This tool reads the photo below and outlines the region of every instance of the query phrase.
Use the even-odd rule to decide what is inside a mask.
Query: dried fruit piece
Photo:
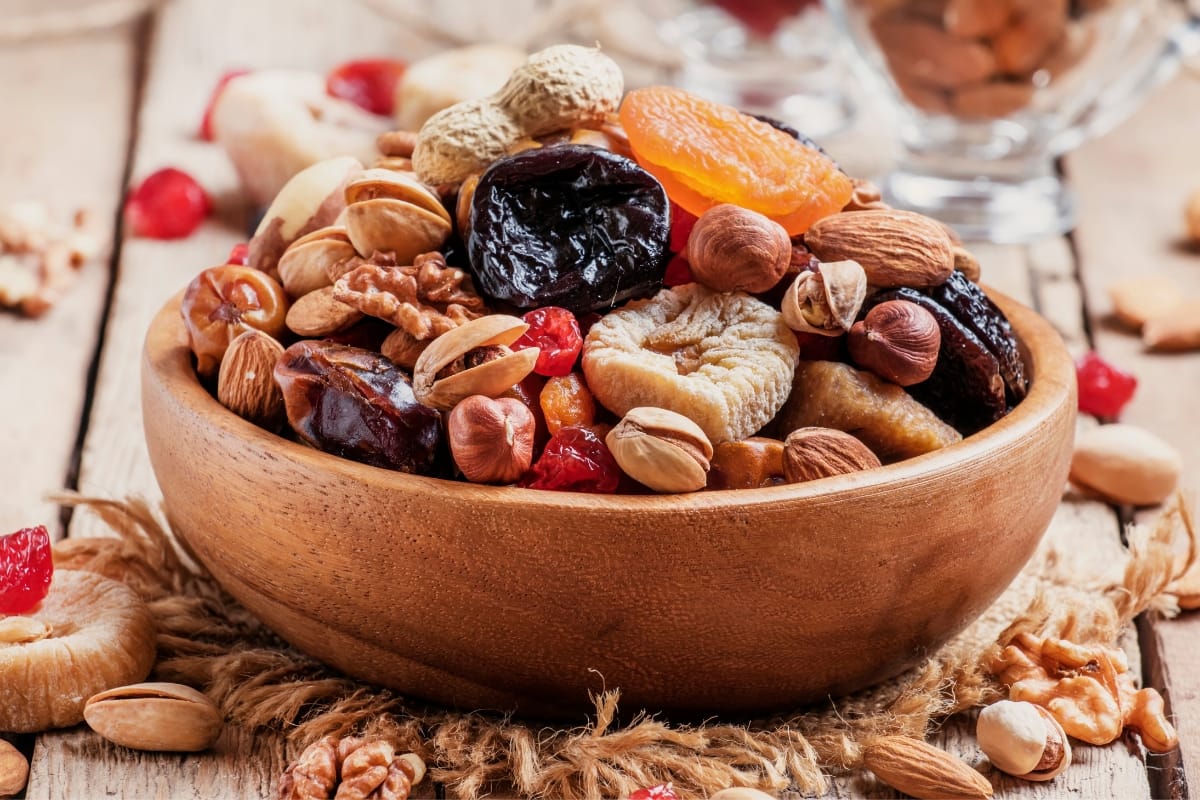
[[[663,285],[668,288],[694,282],[695,277],[685,256],[681,254],[675,254],[669,261],[663,277]]]
[[[174,239],[187,237],[201,224],[211,211],[211,200],[198,182],[187,173],[175,168],[163,168],[146,177],[127,197],[124,210],[126,221],[134,235],[154,239]]]
[[[33,732],[74,725],[82,721],[85,700],[101,691],[145,679],[155,660],[156,652],[154,620],[143,601],[126,585],[87,571],[59,570],[42,604],[28,616],[0,619],[0,638],[9,640],[0,648],[0,732]],[[37,623],[42,630],[32,636],[20,637],[4,636],[1,628],[14,622]]]
[[[674,789],[672,783],[666,783],[659,785],[637,789],[629,795],[629,800],[680,800]]]
[[[823,154],[770,125],[727,106],[709,101],[675,88],[658,86],[630,91],[621,105],[620,118],[638,162],[661,181],[671,199],[696,216],[719,203],[730,203],[759,212],[781,224],[791,236],[805,232],[812,223],[843,208],[854,192],[849,179]]]
[[[632,302],[595,323],[585,340],[582,364],[587,383],[601,404],[620,416],[636,406],[651,406],[675,411],[695,421],[714,444],[753,435],[779,411],[788,395],[798,351],[797,341],[777,310],[743,293],[715,293],[695,283],[661,291],[651,299]]]
[[[289,423],[302,439],[320,450],[365,463],[409,473],[432,474],[440,435],[440,414],[416,401],[409,377],[380,355],[356,348],[318,341],[301,341],[288,348],[275,366],[275,378],[283,392]]]
[[[221,75],[206,105],[199,130],[199,136],[204,141],[214,141],[214,135],[212,123],[213,110],[222,92],[228,83],[235,78],[250,73],[245,68],[228,71]]]
[[[227,264],[244,266],[248,264],[249,258],[249,244],[244,242],[233,245],[226,259]]]
[[[1078,391],[1078,406],[1080,411],[1109,421],[1118,419],[1122,410],[1132,398],[1138,385],[1136,377],[1110,363],[1093,351],[1089,351],[1076,361],[1076,372]]]
[[[249,267],[226,265],[204,270],[191,281],[185,290],[181,306],[181,313],[188,331],[190,347],[197,358],[197,371],[203,376],[214,375],[231,341],[248,330],[257,329],[278,339],[284,330],[288,305],[282,286],[263,272]]]
[[[548,306],[525,313],[521,318],[530,326],[510,347],[515,351],[531,347],[541,348],[534,371],[543,376],[565,376],[570,373],[582,349],[583,339],[576,317],[566,309],[553,306]]]
[[[335,67],[326,77],[326,92],[331,96],[347,100],[373,114],[390,116],[393,112],[397,84],[405,72],[406,63],[390,59],[377,58],[349,61]]]
[[[670,223],[666,196],[657,180],[631,160],[607,151],[579,145],[561,145],[522,152],[496,161],[481,177],[472,199],[469,230],[466,239],[471,266],[481,291],[490,297],[524,309],[549,305],[561,306],[576,313],[610,308],[626,299],[652,291],[660,285],[665,267]]]
[[[708,489],[737,489],[760,488],[786,483],[783,465],[783,441],[761,437],[751,437],[737,442],[724,442],[715,446],[708,476]]]
[[[620,468],[599,434],[587,427],[571,426],[562,429],[552,436],[529,474],[519,485],[533,489],[597,493],[614,493],[619,486],[621,474]]]
[[[575,426],[590,426],[595,422],[596,406],[592,394],[580,374],[573,373],[563,376],[555,376],[547,380],[539,395],[539,404],[550,434],[554,434],[564,427]]]
[[[49,535],[45,526],[40,525],[0,537],[0,615],[23,614],[32,610],[44,599],[50,588],[54,570],[51,554]]]
[[[697,215],[693,214],[674,202],[670,202],[671,224],[669,242],[669,250],[675,254],[683,253],[686,249],[689,237],[698,219]]]
[[[872,374],[838,362],[816,361],[800,363],[791,396],[779,416],[780,431],[790,431],[805,427],[827,427],[851,433],[863,442],[885,463],[915,456],[936,450],[961,440],[961,435],[896,385],[884,381]]]

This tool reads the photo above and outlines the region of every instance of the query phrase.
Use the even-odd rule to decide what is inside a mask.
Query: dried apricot
[[[705,100],[679,89],[659,86],[629,91],[618,113],[637,162],[661,182],[671,200],[696,216],[719,203],[732,203],[761,213],[782,224],[791,236],[803,233],[812,223],[843,208],[853,195],[852,181],[826,155],[768,124],[724,105]]]

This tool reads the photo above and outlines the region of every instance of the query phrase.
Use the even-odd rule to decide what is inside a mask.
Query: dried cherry
[[[26,528],[0,538],[0,615],[24,614],[33,610],[47,596],[53,575],[53,564],[49,536],[45,525],[32,528]]]
[[[629,800],[680,800],[676,792],[675,792],[671,783],[668,783],[639,789],[630,794]]]
[[[384,356],[363,349],[326,342],[304,340],[289,347],[277,363],[274,374],[284,396],[289,424],[304,441],[323,451],[371,465],[417,474],[434,474],[440,437],[440,413],[415,401],[410,378]]]
[[[600,435],[590,428],[579,426],[561,428],[547,443],[540,458],[534,463],[531,470],[519,485],[533,489],[598,493],[615,493],[620,483],[622,474],[614,458]]]
[[[490,299],[526,309],[547,305],[559,305],[576,313],[610,308],[631,297],[650,293],[660,287],[665,267],[671,219],[666,194],[658,180],[628,158],[590,146],[564,144],[524,151],[494,162],[481,176],[471,203],[467,248],[477,285]]]
[[[215,106],[226,85],[233,79],[243,75],[249,74],[250,70],[242,69],[227,71],[221,76],[210,97],[205,108],[199,131],[199,137],[204,141],[213,141],[215,137],[212,127],[212,118]]]
[[[326,90],[329,95],[350,101],[367,111],[378,115],[391,116],[393,112],[396,86],[406,69],[406,63],[390,59],[377,58],[346,62],[335,67],[328,75],[326,81]]]
[[[672,287],[694,282],[695,278],[689,263],[683,254],[676,254],[669,260],[663,279],[664,286]]]
[[[152,173],[130,192],[126,200],[124,210],[126,221],[135,236],[167,240],[187,237],[206,219],[212,209],[212,203],[207,193],[193,177],[184,171],[168,167]]]
[[[671,224],[669,244],[669,248],[672,253],[682,253],[686,251],[687,243],[693,228],[698,220],[697,216],[672,201],[670,205],[671,217]]]
[[[1080,411],[1107,420],[1116,420],[1127,403],[1132,399],[1138,384],[1136,377],[1108,362],[1094,352],[1088,352],[1075,362],[1078,388],[1078,407]]]
[[[583,339],[577,319],[571,312],[561,307],[548,306],[525,313],[522,318],[530,327],[510,346],[513,351],[534,347],[540,348],[540,353],[534,368],[535,373],[548,377],[569,375],[582,349]]]

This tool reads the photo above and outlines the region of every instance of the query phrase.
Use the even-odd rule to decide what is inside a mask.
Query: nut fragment
[[[777,284],[787,271],[792,254],[790,237],[782,225],[757,212],[731,204],[720,204],[704,212],[695,223],[687,242],[686,257],[696,280],[711,289],[722,292],[743,291],[752,293],[765,292]]]
[[[0,739],[0,797],[11,797],[20,794],[24,789],[28,781],[29,771],[29,764],[26,758],[16,747],[6,740]]]
[[[1076,441],[1069,477],[1072,483],[1097,493],[1112,502],[1136,505],[1154,505],[1162,502],[1174,492],[1182,470],[1182,457],[1178,450],[1166,441],[1144,429],[1128,424],[1112,424],[1100,426],[1080,434]]]
[[[929,378],[937,364],[941,341],[940,327],[933,315],[923,307],[901,300],[890,300],[882,303],[871,309],[863,320],[854,324],[847,341],[850,353],[855,363],[881,377],[901,386],[912,386]]]
[[[842,335],[851,329],[865,299],[867,288],[866,273],[856,261],[847,261],[820,263],[815,270],[802,271],[788,288],[780,305],[784,321],[792,330],[829,336]]]
[[[132,749],[166,752],[194,752],[206,749],[216,741],[222,728],[222,718],[215,704],[203,694],[187,686],[171,683],[140,683],[108,690],[90,697],[84,708],[84,717],[88,725],[105,739]]]
[[[273,377],[273,369],[285,348],[273,337],[256,329],[240,335],[231,342],[219,369],[217,395],[219,402],[241,417],[267,429],[273,429],[282,423],[284,415],[284,402],[282,394]]]
[[[447,420],[447,435],[454,461],[469,481],[480,483],[512,483],[529,469],[532,462],[535,427],[535,418],[529,408],[519,400],[508,398],[494,399],[479,395],[466,398],[454,406]]]
[[[382,739],[366,740],[353,736],[339,740],[329,736],[311,744],[288,767],[279,782],[278,797],[282,800],[329,800],[333,798],[385,800],[407,800],[413,785],[422,782],[426,772],[425,762],[417,754],[409,753],[397,756],[392,745]]]
[[[1030,703],[1003,700],[981,710],[977,722],[976,737],[980,747],[996,768],[1011,775],[1033,781],[1048,781],[1061,774],[1071,764],[1071,750],[1068,738],[1062,727],[1047,710]]]
[[[917,213],[890,209],[878,209],[834,214],[819,220],[811,226],[804,236],[805,245],[823,262],[853,260],[862,266],[871,285],[880,288],[897,287],[928,288],[942,284],[949,278],[955,267],[953,244],[942,225],[936,221]]]
[[[791,431],[784,442],[783,461],[784,474],[789,483],[797,483],[870,469],[882,465],[879,459],[862,441],[847,433],[829,428],[815,427],[806,427]]]
[[[49,635],[17,643],[0,644],[0,732],[33,732],[74,725],[82,720],[85,699],[108,688],[144,679],[156,659],[154,620],[142,600],[123,584],[86,571],[58,570],[48,594],[39,607],[27,617],[49,629]]]
[[[695,422],[676,412],[654,407],[638,407],[629,410],[622,419],[606,436],[606,443],[620,467],[626,474],[655,491],[673,493],[696,491],[705,487],[714,447],[704,432]]]
[[[1142,330],[1142,342],[1149,348],[1164,351],[1182,351],[1200,348],[1200,299],[1195,299],[1182,303],[1164,314],[1147,320]]]
[[[482,317],[466,323],[438,337],[420,355],[413,369],[413,390],[417,401],[432,408],[447,410],[470,395],[498,396],[525,378],[532,371],[541,348],[533,347],[513,352],[506,347],[516,341],[528,329],[529,325],[519,318],[497,314]],[[496,357],[449,375],[444,375],[442,371],[474,351],[496,346]]]

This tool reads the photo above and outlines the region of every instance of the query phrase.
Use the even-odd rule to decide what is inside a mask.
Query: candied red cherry
[[[566,308],[548,306],[525,313],[522,319],[531,327],[510,346],[513,351],[538,346],[542,350],[533,369],[537,374],[548,377],[565,376],[571,372],[582,348],[583,338],[577,318]]]
[[[678,795],[674,792],[672,783],[666,783],[650,787],[638,789],[629,796],[629,800],[679,800]]]
[[[618,465],[600,435],[588,427],[564,427],[549,439],[540,457],[520,485],[534,489],[596,493],[613,493],[617,490],[622,474]]]
[[[211,201],[202,187],[187,173],[175,168],[164,168],[148,176],[128,196],[125,206],[126,220],[134,235],[154,239],[172,239],[188,237],[204,220],[211,211]]]
[[[405,63],[395,60],[379,58],[350,61],[335,67],[326,78],[326,90],[329,95],[350,101],[371,113],[388,116],[393,115],[395,88],[406,67]]]
[[[26,528],[0,538],[0,615],[24,614],[33,610],[47,596],[53,575],[53,566],[49,536],[45,525],[32,528]]]
[[[677,204],[669,202],[671,220],[669,248],[672,253],[682,253],[686,251],[687,242],[690,236],[691,232],[697,221],[698,217]]]
[[[248,243],[238,243],[233,246],[226,261],[227,264],[244,266],[248,264],[249,256]]]
[[[672,287],[695,282],[695,278],[693,274],[689,263],[684,255],[676,254],[669,260],[663,280],[664,287]]]
[[[249,73],[251,71],[244,69],[238,69],[225,72],[220,78],[211,95],[205,109],[199,131],[199,137],[204,141],[213,141],[215,137],[212,127],[212,117],[215,106],[222,92],[228,83],[235,78]]]
[[[1088,352],[1076,362],[1076,371],[1078,387],[1078,407],[1081,412],[1091,414],[1103,419],[1116,419],[1135,393],[1137,385],[1136,377],[1111,364],[1094,352]]]

